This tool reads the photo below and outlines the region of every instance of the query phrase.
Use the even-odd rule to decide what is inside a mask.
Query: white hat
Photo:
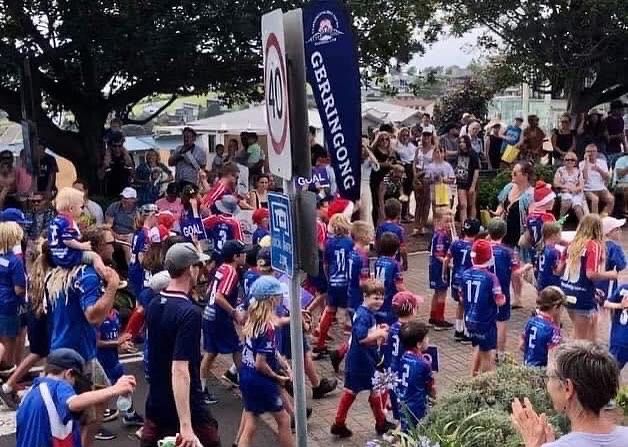
[[[607,216],[602,219],[603,234],[606,235],[617,228],[621,228],[626,224],[626,219],[618,219],[608,216]]]
[[[131,187],[125,187],[121,193],[121,197],[127,199],[137,199],[137,193],[135,189]]]

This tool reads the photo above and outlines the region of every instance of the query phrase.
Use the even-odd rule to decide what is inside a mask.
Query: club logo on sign
[[[316,45],[320,45],[335,42],[337,37],[344,34],[344,33],[339,30],[338,19],[331,11],[325,10],[316,15],[316,16],[312,24],[311,38],[306,42],[313,43]]]
[[[285,87],[286,73],[281,50],[276,35],[271,33],[267,38],[265,80],[266,108],[267,120],[269,124],[270,135],[273,149],[277,154],[281,154],[286,141],[288,130],[287,110],[288,106],[287,90]]]

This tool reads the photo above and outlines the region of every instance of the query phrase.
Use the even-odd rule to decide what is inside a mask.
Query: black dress
[[[501,148],[504,140],[497,136],[493,135],[489,135],[489,158],[491,165],[492,169],[498,169],[500,165],[501,161]]]
[[[372,216],[374,225],[377,226],[379,219],[379,192],[380,186],[384,179],[384,178],[389,172],[391,168],[381,168],[377,171],[372,170],[369,182],[371,191],[372,201]],[[379,163],[384,163],[394,159],[394,152],[387,154],[381,152],[378,148],[374,148],[373,151],[374,156]]]
[[[507,231],[502,241],[506,245],[512,248],[518,246],[519,241],[521,234],[521,227],[520,208],[519,210],[520,203],[518,199],[510,204],[509,200],[507,197],[504,203],[505,215],[505,219],[507,226]]]

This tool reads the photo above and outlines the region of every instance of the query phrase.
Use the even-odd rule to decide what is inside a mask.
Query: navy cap
[[[30,224],[32,221],[26,219],[24,213],[20,210],[16,208],[8,208],[0,212],[0,221],[5,222],[15,222],[21,225]]]
[[[235,256],[247,252],[246,247],[244,243],[240,241],[236,240],[230,240],[225,242],[222,249],[222,254],[223,258],[231,258]]]
[[[472,237],[480,233],[482,230],[481,222],[477,219],[470,218],[465,220],[462,228],[464,235]]]

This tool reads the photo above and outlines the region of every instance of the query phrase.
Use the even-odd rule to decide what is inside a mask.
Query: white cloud
[[[446,66],[457,65],[461,67],[465,67],[474,59],[481,57],[481,51],[477,46],[477,37],[481,34],[481,30],[473,30],[458,38],[447,35],[443,36],[435,43],[427,48],[425,54],[421,55],[417,55],[410,61],[409,65],[415,66],[420,69],[430,66]]]

